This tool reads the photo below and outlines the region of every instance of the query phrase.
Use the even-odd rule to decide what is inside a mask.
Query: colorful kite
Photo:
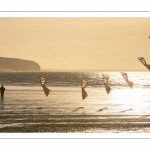
[[[122,76],[123,76],[127,83],[130,88],[133,88],[133,83],[130,81],[128,79],[127,73],[123,72],[121,72]]]
[[[52,90],[50,90],[45,86],[46,80],[46,78],[42,76],[39,76],[41,83],[41,84],[43,88],[43,90],[46,96],[48,96],[51,91]]]
[[[83,100],[88,96],[85,90],[85,88],[87,85],[88,84],[86,80],[82,79],[81,83],[82,95],[82,100]]]
[[[150,65],[147,64],[144,58],[145,57],[140,57],[138,58],[141,63],[149,70],[150,70]]]
[[[108,80],[109,78],[107,76],[102,74],[103,80],[107,94],[109,94],[111,89],[108,85],[107,82],[108,84]]]

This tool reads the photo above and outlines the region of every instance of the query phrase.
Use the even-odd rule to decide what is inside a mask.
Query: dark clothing
[[[3,85],[0,89],[1,93],[1,98],[5,97],[4,96],[5,87],[4,89]]]

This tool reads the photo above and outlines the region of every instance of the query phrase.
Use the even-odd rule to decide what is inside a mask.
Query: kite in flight
[[[147,64],[144,58],[145,57],[140,57],[138,58],[141,63],[149,70],[150,70],[150,65]]]
[[[46,78],[42,76],[39,76],[41,83],[42,88],[43,86],[43,90],[46,96],[48,96],[51,91],[52,90],[50,90],[45,86],[46,80]]]
[[[128,79],[127,73],[123,72],[121,72],[122,76],[123,76],[127,83],[130,88],[133,88],[133,83],[130,81]]]
[[[107,94],[109,94],[111,89],[108,85],[107,82],[108,84],[108,80],[109,78],[107,76],[102,74],[103,78],[103,80]]]
[[[86,80],[82,79],[81,83],[82,93],[82,100],[83,100],[88,96],[85,90],[86,85],[87,87],[88,82]]]

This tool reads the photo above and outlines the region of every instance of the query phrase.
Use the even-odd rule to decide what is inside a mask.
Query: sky
[[[114,17],[106,18],[86,18],[68,18],[63,17],[59,18],[30,18],[12,18],[0,18],[0,57],[17,58],[35,61],[40,65],[42,69],[81,70],[95,70],[116,71],[120,70],[135,71],[147,71],[146,67],[141,64],[137,58],[143,56],[150,65],[150,18],[118,18],[120,17],[112,18]]]

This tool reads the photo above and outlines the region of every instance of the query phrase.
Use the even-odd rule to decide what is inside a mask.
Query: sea
[[[49,116],[47,120],[43,121],[41,124],[47,124],[51,125],[53,124],[53,129],[46,130],[44,125],[44,130],[41,129],[40,132],[103,132],[101,133],[110,132],[150,132],[150,72],[126,72],[128,76],[128,80],[134,83],[133,89],[129,87],[120,72],[6,72],[4,73],[0,73],[0,82],[5,86],[5,92],[4,101],[1,101],[0,110],[0,132],[28,132],[27,125],[29,130],[33,120],[27,121],[27,118],[15,118],[16,114],[30,116],[34,115]],[[46,87],[51,90],[50,94],[47,97],[44,93],[41,85],[39,76],[43,76],[46,77]],[[83,78],[89,83],[85,89],[88,95],[86,99],[82,100],[81,87],[81,81]],[[109,77],[108,84],[112,91],[107,95],[102,78],[102,73],[108,77]],[[64,127],[61,131],[61,125],[65,125],[70,124],[70,128]],[[71,125],[73,126],[76,124],[80,126],[71,129]],[[59,124],[60,126],[56,129],[54,126]],[[35,125],[40,123],[40,118],[38,123],[38,119]],[[26,129],[22,129],[25,125]],[[18,127],[22,127],[20,131],[20,128],[16,129]],[[17,120],[24,120],[22,122]],[[10,126],[11,130],[8,130]],[[16,130],[13,130],[14,126]],[[39,130],[35,131],[39,133]]]

